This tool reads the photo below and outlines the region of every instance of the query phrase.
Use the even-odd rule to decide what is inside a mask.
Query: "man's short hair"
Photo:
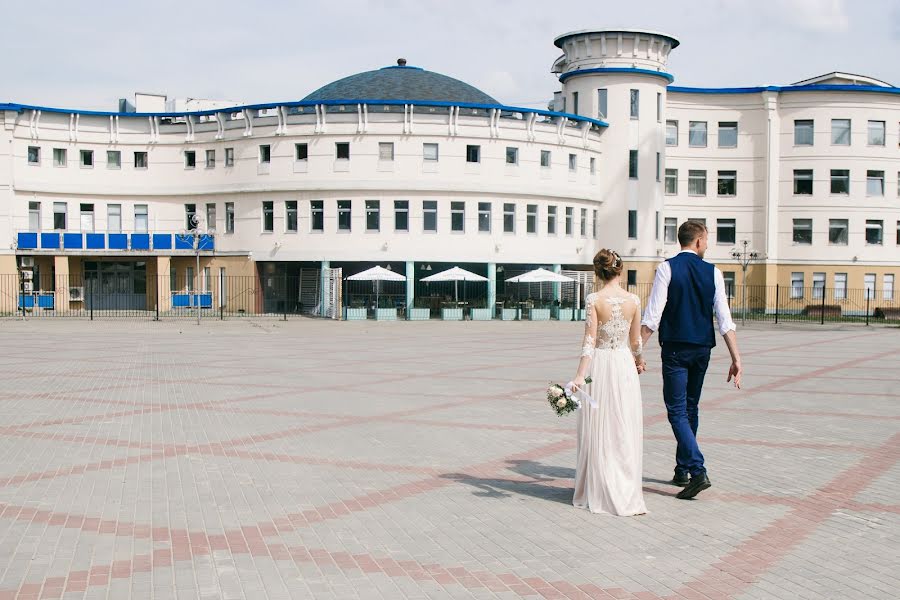
[[[685,247],[690,245],[697,239],[707,232],[707,228],[705,224],[699,221],[693,220],[687,220],[681,224],[678,230],[678,240],[681,246]]]

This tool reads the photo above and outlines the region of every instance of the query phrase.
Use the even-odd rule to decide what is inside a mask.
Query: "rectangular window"
[[[677,120],[666,120],[666,127],[665,140],[666,146],[678,146],[678,129],[679,125]]]
[[[664,221],[664,242],[668,244],[674,244],[677,240],[677,219],[673,217],[666,217]]]
[[[884,171],[867,170],[867,196],[884,196]]]
[[[148,169],[148,152],[140,152],[136,151],[134,154],[134,169]]]
[[[655,230],[654,239],[658,241],[660,238],[660,211],[655,211],[655,216],[654,220]]]
[[[794,146],[812,146],[814,142],[814,120],[794,120]]]
[[[608,113],[608,96],[607,89],[597,89],[598,97],[598,119],[605,119]]]
[[[565,235],[573,236],[574,230],[574,208],[570,207],[565,207]]]
[[[656,109],[657,121],[660,122],[662,121],[662,94],[657,92],[656,103]]]
[[[380,161],[394,161],[394,144],[391,142],[379,142],[378,147],[379,151],[379,155],[378,157]]]
[[[540,167],[551,167],[551,152],[547,150],[540,150]]]
[[[793,193],[796,195],[813,195],[813,170],[805,169],[801,170],[793,170]]]
[[[235,230],[235,211],[233,202],[225,202],[225,232],[229,234],[233,234]]]
[[[883,300],[894,300],[894,274],[883,274]]]
[[[514,203],[504,203],[503,207],[504,213],[503,221],[504,233],[515,233],[515,228],[516,206]]]
[[[380,200],[365,200],[366,220],[366,231],[380,231]]]
[[[570,153],[568,156],[568,165],[569,171],[573,172],[577,170],[577,155]]]
[[[298,201],[294,200],[285,201],[285,230],[288,232],[298,232]]]
[[[717,219],[717,243],[722,244],[734,244],[736,240],[736,219]]]
[[[629,150],[629,161],[628,165],[629,171],[629,179],[638,179],[638,150]]]
[[[872,273],[865,273],[864,276],[864,298],[874,299],[876,293],[876,274]]]
[[[439,160],[439,145],[436,143],[423,143],[423,159],[426,161],[431,161],[435,162]]]
[[[581,207],[580,212],[580,221],[579,219],[580,227],[580,234],[583,238],[586,236],[587,218],[587,209]]]
[[[207,149],[205,152],[205,156],[206,168],[211,169],[215,168],[216,160],[216,150],[212,149]]]
[[[836,300],[844,300],[847,296],[846,292],[847,288],[847,273],[835,273],[834,278],[834,285],[833,298]]]
[[[869,245],[883,245],[883,220],[866,220],[866,243]]]
[[[707,147],[707,122],[691,121],[689,124],[689,147]]]
[[[577,115],[579,112],[579,92],[572,92],[572,108],[571,112]]]
[[[877,146],[885,146],[885,121],[868,121],[867,136],[867,141],[868,145]]]
[[[598,235],[598,210],[592,210],[592,236],[595,240]]]
[[[547,229],[548,235],[556,235],[557,231],[556,221],[557,217],[557,206],[548,206]]]
[[[691,196],[706,196],[706,170],[689,170],[688,184],[688,194]]]
[[[849,229],[848,219],[829,219],[829,244],[834,245],[848,245]]]
[[[826,275],[824,272],[814,272],[812,280],[812,299],[823,299],[824,293]]]
[[[656,155],[656,161],[655,180],[660,183],[661,179],[661,153],[657,152]]]
[[[639,90],[635,89],[630,89],[630,117],[634,119],[639,118]]]
[[[591,175],[595,175],[596,173],[596,161],[595,157],[591,157],[589,160],[589,171]]]
[[[350,160],[350,143],[346,142],[336,142],[335,147],[336,159],[341,160]]]
[[[107,153],[107,169],[121,169],[121,151],[115,150],[108,150]]]
[[[626,273],[626,277],[627,281],[626,285],[629,287],[636,286],[637,282],[637,270],[628,269]]]
[[[259,145],[259,163],[266,164],[271,162],[271,145]]]
[[[736,196],[736,171],[718,171],[718,175],[717,194],[720,196]]]
[[[40,147],[29,146],[27,150],[27,160],[28,164],[35,165],[40,165]]]
[[[225,148],[225,167],[233,167],[235,162],[234,155],[234,148]]]
[[[81,232],[93,232],[95,227],[94,222],[94,204],[81,203],[80,206],[80,216]]]
[[[395,231],[400,231],[409,232],[409,200],[394,200]]]
[[[463,232],[465,223],[465,201],[451,201],[451,232]]]
[[[91,150],[80,150],[80,166],[84,168],[92,168],[94,165],[94,152]]]
[[[120,233],[122,229],[122,221],[121,204],[109,204],[107,207],[108,211],[107,222],[107,232]]]
[[[190,150],[185,150],[184,153],[184,165],[185,169],[194,169],[196,166],[196,151]]]
[[[41,202],[29,201],[29,231],[36,232],[41,230]]]
[[[351,231],[351,220],[352,216],[351,211],[351,200],[337,200],[338,220],[338,231]]]
[[[313,232],[324,232],[324,200],[310,200],[311,230]]]
[[[194,267],[186,267],[185,283],[186,291],[194,291]]]
[[[730,299],[730,298],[734,298],[735,294],[736,280],[736,275],[734,271],[723,271],[723,279],[725,287],[726,296]]]
[[[718,148],[733,148],[737,147],[738,141],[738,126],[737,122],[718,122]]]
[[[492,206],[490,202],[478,202],[478,232],[491,232],[491,218]]]
[[[897,228],[896,237],[896,244],[900,246],[900,220],[898,220],[896,224]]]
[[[308,151],[308,144],[304,143],[295,143],[295,161],[307,161],[309,156]]]
[[[849,194],[850,178],[850,170],[844,170],[832,169],[830,173],[831,189],[831,194],[838,194],[845,195]]]
[[[790,298],[795,299],[804,298],[804,272],[791,272],[791,287]]]
[[[628,210],[628,239],[637,239],[637,210]]]
[[[466,162],[471,163],[480,163],[480,145],[466,145]]]
[[[812,227],[812,219],[793,219],[793,243],[800,245],[811,245],[812,243],[813,232]]]
[[[196,212],[196,204],[185,204],[185,229],[192,231],[196,229],[198,225],[198,218]]]
[[[67,149],[53,148],[53,161],[54,167],[67,167]]]
[[[134,207],[135,231],[144,233],[149,231],[148,209],[148,205],[144,204],[136,204]]]
[[[832,119],[832,145],[851,145],[851,119]]]
[[[667,168],[665,171],[665,185],[664,187],[666,195],[677,195],[678,191],[678,169],[671,169]]]
[[[54,216],[53,221],[53,228],[56,230],[67,230],[67,202],[54,202],[53,205]]]
[[[506,147],[506,164],[517,165],[518,163],[518,147]]]
[[[206,225],[208,230],[213,231],[216,229],[217,218],[217,214],[216,203],[206,203]]]
[[[532,234],[536,234],[537,230],[538,210],[538,206],[534,204],[527,205],[526,220],[526,229],[527,233]]]
[[[423,230],[427,232],[437,232],[437,201],[423,201]]]

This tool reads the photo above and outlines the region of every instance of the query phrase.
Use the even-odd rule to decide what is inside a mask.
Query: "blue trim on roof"
[[[820,85],[782,86],[733,87],[727,88],[700,88],[671,86],[667,87],[667,92],[680,93],[719,94],[742,94],[768,92],[805,92],[838,91],[900,94],[900,88],[896,87],[867,86],[843,84],[824,84]]]
[[[282,102],[236,106],[222,109],[188,112],[144,113],[124,113],[57,108],[9,103],[0,105],[0,111],[10,111],[37,110],[54,113],[77,114],[95,116],[144,117],[164,117],[209,116],[219,113],[233,113],[249,110],[272,109],[280,106],[289,107],[307,107],[312,108],[318,105],[330,106],[364,104],[372,106],[399,106],[408,105],[430,107],[454,107],[489,110],[496,109],[507,112],[531,113],[551,117],[565,117],[572,121],[587,122],[598,127],[609,127],[608,122],[569,113],[503,105],[444,101],[403,100],[345,99],[334,100]]]
[[[660,71],[656,71],[648,69],[632,68],[611,68],[598,68],[577,70],[564,73],[558,78],[561,83],[574,76],[601,73],[623,73],[640,74],[660,77],[665,79],[670,83],[674,81],[674,76],[668,73]]]

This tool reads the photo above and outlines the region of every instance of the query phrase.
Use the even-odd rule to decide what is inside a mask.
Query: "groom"
[[[658,266],[653,286],[642,321],[641,333],[644,345],[658,329],[662,353],[663,392],[669,420],[677,442],[675,474],[672,483],[685,488],[676,496],[681,499],[690,499],[711,486],[696,438],[698,423],[698,406],[703,382],[715,341],[713,318],[714,313],[719,332],[723,335],[732,360],[727,379],[740,389],[742,370],[735,330],[728,305],[723,275],[719,269],[702,259],[708,246],[708,232],[703,222],[687,220],[679,227],[678,234],[681,252]]]

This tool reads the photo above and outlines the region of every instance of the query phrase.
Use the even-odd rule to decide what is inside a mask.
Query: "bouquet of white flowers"
[[[581,403],[573,391],[573,387],[571,383],[565,386],[560,385],[555,383],[551,383],[547,390],[547,399],[558,416],[570,413],[581,407]],[[591,383],[592,379],[586,376],[585,383]]]

